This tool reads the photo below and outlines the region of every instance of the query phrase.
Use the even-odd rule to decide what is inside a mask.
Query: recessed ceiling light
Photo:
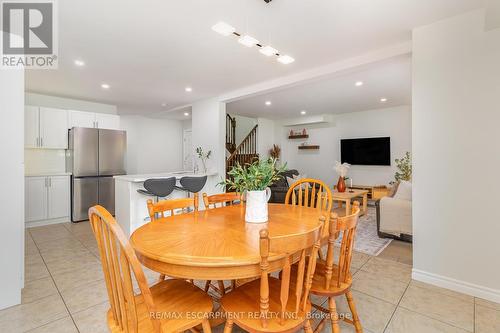
[[[235,28],[226,23],[221,21],[222,22],[219,22],[213,26],[212,25],[212,30],[224,36],[228,36],[235,32]]]
[[[382,98],[381,97],[380,102],[385,103],[383,102],[387,102],[388,99],[386,98]]]
[[[362,81],[358,81],[355,83],[355,87],[356,85],[358,87],[363,85],[364,83]]]
[[[305,115],[307,112],[304,110],[300,111],[301,116],[302,115]]]
[[[110,85],[105,83],[102,83],[101,86],[103,89],[109,89],[110,87]]]
[[[189,114],[190,113],[186,112],[185,111],[184,116],[189,116]]]
[[[277,58],[278,62],[282,63],[283,64],[289,64],[295,61],[295,59],[287,55],[282,55]]]
[[[85,62],[81,60],[77,59],[78,60],[74,60],[74,64],[79,67],[81,67],[85,65]]]
[[[273,103],[270,101],[266,101],[265,104],[267,106],[269,106]]]
[[[272,56],[277,54],[278,52],[279,51],[270,46],[264,46],[258,51],[261,53],[267,56]]]
[[[259,43],[260,42],[256,39],[248,35],[241,36],[238,40],[239,43],[247,47],[253,47],[254,45]]]
[[[164,107],[166,106],[166,103],[162,103],[161,106]]]
[[[190,87],[186,87],[185,90],[187,92],[192,92],[192,88]]]

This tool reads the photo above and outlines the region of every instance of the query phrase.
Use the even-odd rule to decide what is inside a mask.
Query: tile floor
[[[105,313],[108,307],[107,296],[99,261],[97,247],[88,223],[72,224],[68,223],[29,229],[26,233],[26,285],[23,291],[22,304],[0,311],[0,332],[18,333],[23,332],[39,333],[43,332],[58,333],[94,333],[107,332]],[[352,266],[354,275],[353,292],[365,333],[432,333],[436,332],[457,333],[473,332],[482,333],[500,332],[500,304],[490,302],[411,280],[411,244],[394,241],[378,258],[355,252]],[[348,310],[344,297],[338,297],[337,302],[340,313]],[[350,325],[341,323],[341,332],[355,332]],[[152,283],[157,277],[156,273],[146,269],[146,274]],[[323,332],[331,332],[331,327],[326,325]],[[323,299],[315,298],[314,302],[323,304]],[[221,332],[223,327],[219,326],[213,331]],[[234,332],[241,331],[235,327]]]

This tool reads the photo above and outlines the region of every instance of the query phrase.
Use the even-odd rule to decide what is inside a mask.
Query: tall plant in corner
[[[398,170],[395,174],[395,182],[392,183],[398,182],[403,180],[406,181],[411,181],[412,177],[412,165],[411,156],[410,152],[406,152],[404,156],[403,157],[399,159],[395,159],[396,166]]]

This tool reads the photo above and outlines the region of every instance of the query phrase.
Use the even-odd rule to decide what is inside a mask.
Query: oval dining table
[[[319,218],[321,213],[318,209],[306,207],[280,204],[269,204],[269,218],[267,223],[245,223],[245,205],[235,205],[167,217],[144,225],[134,231],[130,239],[138,257],[142,264],[152,270],[166,275],[170,277],[197,280],[231,280],[260,277],[259,231],[264,228],[268,228],[270,237],[276,237],[294,235],[299,235],[318,228],[320,224]],[[269,253],[270,270],[279,269],[286,254],[282,253]]]

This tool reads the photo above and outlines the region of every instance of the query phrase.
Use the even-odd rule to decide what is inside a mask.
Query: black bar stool
[[[198,196],[198,192],[202,190],[205,185],[207,180],[207,176],[198,177],[194,176],[186,176],[181,178],[179,182],[183,186],[176,186],[176,189],[184,191],[188,193],[188,197],[190,197],[190,193],[194,193],[194,196]]]
[[[159,179],[147,179],[144,183],[144,189],[138,189],[137,192],[143,195],[154,196],[157,202],[159,197],[166,197],[172,193],[175,187],[176,181],[176,177],[169,177],[171,178]]]

